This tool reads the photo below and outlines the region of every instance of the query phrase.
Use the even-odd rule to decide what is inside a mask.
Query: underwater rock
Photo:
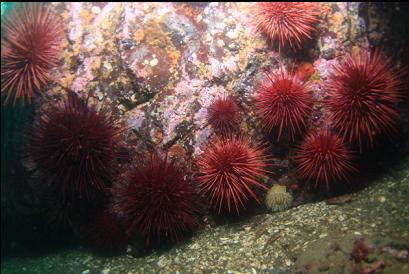
[[[345,235],[331,235],[318,240],[309,245],[306,252],[299,257],[295,266],[295,273],[301,274],[302,273],[362,273],[378,273],[378,271],[382,271],[381,273],[393,274],[398,273],[406,273],[409,269],[408,255],[409,249],[409,241],[402,239],[394,239],[387,237],[378,236],[366,237],[359,236],[355,234],[347,234]]]
[[[184,24],[173,23],[179,18],[172,13],[172,4],[163,5],[163,8],[169,13],[165,15],[158,15],[154,10],[151,12],[146,12],[142,5],[133,5],[129,3],[124,6],[124,19],[123,23],[118,30],[121,34],[121,38],[122,42],[119,43],[120,58],[132,82],[137,83],[139,89],[133,91],[136,98],[136,103],[139,104],[146,102],[154,97],[158,93],[171,90],[179,79],[180,53],[180,36],[175,36],[174,34],[184,30],[179,28],[173,32],[173,28]],[[155,4],[153,4],[148,8],[153,8]],[[140,15],[135,18],[135,14]]]
[[[346,203],[351,201],[352,199],[352,195],[350,194],[346,194],[344,195],[343,195],[331,198],[327,200],[326,201],[327,204],[332,205],[336,205]]]

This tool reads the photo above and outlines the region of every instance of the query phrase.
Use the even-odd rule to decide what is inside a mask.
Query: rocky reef
[[[326,125],[329,109],[322,103],[328,95],[323,83],[331,77],[331,69],[339,63],[343,55],[356,56],[374,46],[381,47],[394,66],[401,68],[409,65],[408,5],[403,3],[319,3],[319,20],[315,25],[317,30],[301,49],[275,48],[257,26],[254,20],[254,3],[159,3],[73,2],[48,4],[62,20],[65,35],[62,41],[62,57],[43,96],[36,99],[31,107],[2,108],[2,145],[9,149],[2,157],[2,273],[275,273],[331,273],[330,269],[355,273],[374,273],[381,270],[385,273],[405,273],[408,268],[409,234],[408,204],[409,164],[409,111],[406,98],[398,102],[399,111],[398,134],[390,138],[380,139],[374,150],[363,154],[357,151],[355,160],[360,171],[351,184],[345,182],[327,189],[304,183],[297,174],[292,152],[302,139],[297,137],[280,141],[262,129],[255,104],[258,88],[271,71],[287,65],[301,81],[308,81],[314,103],[308,111],[310,121],[304,130],[319,129]],[[208,111],[212,104],[221,97],[233,98],[240,117],[234,124],[242,134],[267,144],[273,171],[263,183],[268,187],[279,184],[288,189],[285,211],[272,213],[261,203],[254,212],[233,221],[220,220],[207,212],[202,217],[200,230],[176,245],[147,250],[134,239],[124,255],[111,258],[99,257],[85,248],[60,251],[37,258],[11,258],[3,261],[3,254],[30,254],[25,244],[31,240],[21,234],[37,235],[38,240],[31,243],[38,250],[46,240],[48,224],[45,220],[42,201],[31,192],[39,182],[29,174],[32,163],[28,161],[19,145],[27,134],[26,125],[31,123],[33,113],[48,103],[65,97],[68,89],[96,104],[109,107],[124,127],[123,138],[131,154],[153,150],[167,151],[169,158],[181,159],[188,169],[195,170],[195,160],[217,133],[208,121]],[[64,242],[77,244],[70,234]],[[4,160],[14,158],[9,164],[3,167]]]

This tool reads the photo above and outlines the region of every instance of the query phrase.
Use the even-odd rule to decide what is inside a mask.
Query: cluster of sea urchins
[[[20,4],[15,4],[11,11],[7,12],[2,19],[1,28],[2,32],[1,47],[1,92],[5,105],[11,101],[15,104],[20,97],[23,103],[27,100],[29,104],[32,98],[37,94],[42,94],[43,89],[51,77],[51,69],[57,66],[61,50],[62,32],[63,28],[57,16],[52,13],[49,6],[46,6],[40,3],[24,3]]]
[[[299,176],[316,185],[323,184],[329,189],[330,182],[338,180],[348,180],[357,169],[354,165],[352,147],[357,146],[361,152],[366,148],[373,148],[376,136],[381,134],[392,135],[397,132],[397,123],[399,116],[397,105],[402,99],[402,84],[397,73],[391,65],[390,59],[385,57],[381,50],[377,49],[373,51],[367,50],[356,56],[348,55],[333,67],[328,78],[323,86],[327,96],[323,103],[329,113],[324,125],[325,129],[319,129],[310,133],[298,147],[293,156]],[[285,72],[282,67],[278,72],[266,74],[267,80],[260,83],[256,98],[256,113],[260,120],[262,128],[268,132],[274,132],[279,142],[285,134],[292,141],[307,131],[313,104],[312,91],[309,85],[297,78],[296,74]],[[319,13],[316,3],[294,2],[286,3],[259,3],[255,4],[256,25],[257,29],[267,35],[271,42],[278,45],[280,49],[288,46],[294,50],[300,49],[304,40],[311,39],[316,29]]]
[[[70,91],[61,104],[46,104],[34,125],[30,145],[30,155],[45,192],[51,196],[51,218],[68,224],[80,220],[87,239],[95,247],[106,250],[123,249],[129,237],[139,233],[144,236],[147,245],[178,242],[198,226],[201,209],[200,195],[206,198],[209,206],[219,214],[233,212],[239,214],[253,201],[259,202],[259,191],[266,188],[262,181],[267,179],[271,160],[264,144],[239,134],[240,114],[238,104],[231,95],[216,99],[208,109],[207,121],[219,136],[213,138],[196,161],[197,170],[195,181],[182,164],[162,153],[154,152],[127,165],[123,174],[118,173],[122,130],[107,107],[99,107]],[[366,52],[356,57],[348,56],[335,66],[324,86],[328,96],[324,103],[329,112],[327,126],[332,128],[309,133],[293,155],[299,176],[318,185],[323,183],[327,189],[333,180],[346,180],[357,170],[353,163],[353,153],[348,145],[358,145],[361,150],[364,144],[375,145],[375,134],[394,133],[399,112],[396,106],[401,100],[401,84],[388,59],[378,50],[372,53]],[[50,69],[57,65],[62,26],[46,6],[39,4],[24,4],[11,12],[2,23],[4,35],[1,46],[1,91],[6,103],[20,98],[29,102],[36,93],[41,93],[50,78]],[[301,80],[293,73],[281,68],[278,72],[267,73],[257,92],[256,111],[264,131],[275,132],[279,143],[285,137],[294,141],[308,130],[313,103],[311,86]],[[280,49],[288,45],[293,49],[300,49],[304,40],[311,39],[316,29],[319,12],[315,3],[291,3],[258,3],[256,15],[257,28],[268,36]],[[93,218],[82,218],[91,214]]]
[[[240,116],[239,107],[234,97],[225,95],[214,100],[208,108],[207,121],[217,135],[208,143],[201,155],[198,156],[195,162],[197,169],[196,175],[200,194],[204,196],[207,202],[208,206],[218,214],[229,214],[238,215],[248,208],[249,204],[254,201],[260,204],[260,190],[266,189],[266,186],[261,182],[267,178],[269,164],[271,159],[267,155],[265,144],[257,141],[252,141],[240,132],[240,125],[241,121]]]
[[[347,180],[356,169],[353,163],[351,147],[357,146],[361,152],[366,147],[374,148],[375,137],[382,134],[391,135],[396,132],[399,111],[397,105],[402,100],[403,92],[403,87],[399,78],[399,73],[394,71],[388,58],[384,56],[380,50],[364,51],[356,56],[348,55],[333,67],[327,80],[323,85],[328,97],[322,102],[329,112],[325,125],[332,130],[319,130],[315,133],[310,133],[296,151],[294,157],[298,173],[303,178],[316,184],[323,183],[328,190],[331,181],[340,180]],[[308,126],[308,120],[311,114],[312,100],[308,84],[303,83],[292,73],[283,73],[281,68],[279,73],[267,74],[267,81],[260,84],[256,99],[256,112],[259,116],[262,128],[269,132],[276,129],[278,142],[284,131],[293,141],[295,136],[301,135]]]

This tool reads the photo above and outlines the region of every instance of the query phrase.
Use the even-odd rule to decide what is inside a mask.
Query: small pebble
[[[217,40],[217,44],[220,48],[221,47],[225,46],[225,44],[223,40],[219,39]]]
[[[93,12],[91,13],[98,14],[99,14],[101,10],[98,6],[93,6],[91,10]]]
[[[238,38],[238,34],[237,31],[233,30],[229,30],[227,34],[225,35],[231,39],[234,39]]]
[[[289,259],[285,259],[285,262],[287,266],[290,266],[294,263]]]
[[[150,64],[152,67],[157,65],[158,64],[158,60],[159,59],[155,58],[151,60],[150,63]]]
[[[152,257],[145,260],[149,263],[150,263],[156,260],[154,259],[156,258],[152,258]]]
[[[96,94],[96,95],[99,101],[100,100],[101,101],[103,99],[104,95],[102,92],[97,91]]]
[[[230,49],[234,49],[236,46],[236,44],[234,43],[230,43],[229,46]]]

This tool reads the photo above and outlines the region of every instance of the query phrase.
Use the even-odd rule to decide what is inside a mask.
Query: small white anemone
[[[266,206],[269,210],[273,212],[282,211],[290,207],[292,203],[293,199],[292,195],[288,192],[286,190],[286,186],[284,186],[277,184],[273,184],[273,185],[268,192],[266,196],[265,202]]]

